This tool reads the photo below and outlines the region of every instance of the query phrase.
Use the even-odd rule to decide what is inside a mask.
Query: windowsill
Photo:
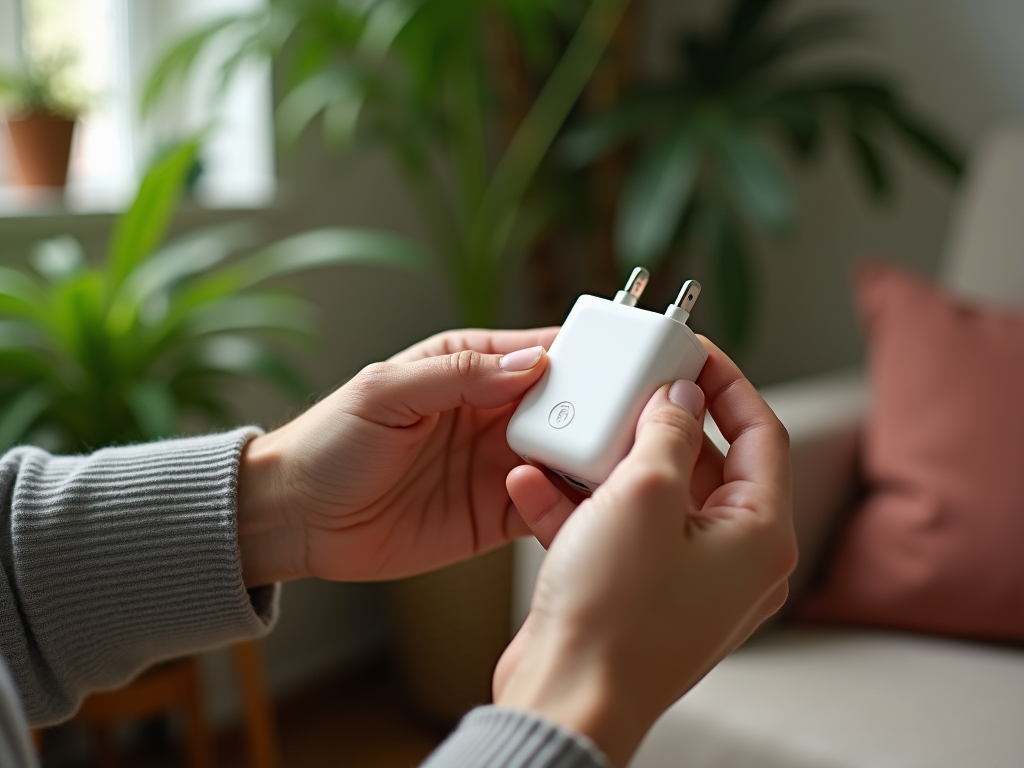
[[[47,218],[63,218],[72,216],[112,214],[122,209],[128,202],[123,195],[114,195],[110,194],[85,196],[69,191],[53,188],[32,188],[0,185],[0,219]]]
[[[65,190],[50,188],[28,188],[0,184],[0,227],[7,225],[55,228],[66,222],[108,221],[123,212],[132,203],[132,195],[124,193]],[[217,196],[205,195],[196,200],[191,199],[183,201],[180,212],[185,219],[218,218],[264,212],[282,207],[282,196],[279,191],[272,194],[242,198],[238,196]]]

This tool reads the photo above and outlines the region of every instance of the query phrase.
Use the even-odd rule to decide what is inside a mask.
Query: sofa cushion
[[[841,535],[822,587],[811,594],[796,613],[801,619],[889,627],[969,637],[1024,641],[1024,408],[1024,314],[973,308],[948,297],[925,281],[894,267],[871,265],[858,274],[858,301],[868,337],[871,403],[863,443],[863,465],[870,494]]]
[[[639,750],[630,768],[890,768],[961,768],[969,766],[1008,768],[1024,765],[1024,728],[1019,727],[1024,705],[1024,651],[969,642],[880,631],[801,628],[767,632],[731,655],[660,719]]]

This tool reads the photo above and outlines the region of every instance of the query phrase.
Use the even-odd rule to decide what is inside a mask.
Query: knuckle
[[[394,364],[385,362],[376,362],[365,367],[356,375],[352,381],[353,386],[361,390],[372,391],[387,383],[392,378],[393,374]]]
[[[661,499],[678,491],[680,480],[679,474],[666,466],[649,466],[638,468],[632,475],[632,486],[637,499],[642,504]]]
[[[669,433],[675,438],[686,443],[695,443],[702,438],[702,428],[698,421],[678,408],[661,407],[655,410],[649,416],[648,423],[657,426],[664,431]]]
[[[774,433],[778,440],[780,442],[784,444],[788,451],[791,446],[791,437],[789,431],[783,423],[776,417],[772,426]]]
[[[480,372],[484,365],[484,357],[481,353],[470,350],[464,350],[451,353],[445,357],[445,366],[450,374],[459,378],[466,379],[472,379]]]

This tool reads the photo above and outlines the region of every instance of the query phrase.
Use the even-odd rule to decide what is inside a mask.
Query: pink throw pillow
[[[833,623],[862,624],[985,639],[1024,641],[1024,314],[972,307],[946,295],[923,280],[890,266],[868,265],[857,276],[857,299],[868,339],[871,404],[864,437],[863,461],[870,494],[843,531],[823,585],[798,608],[799,619]]]

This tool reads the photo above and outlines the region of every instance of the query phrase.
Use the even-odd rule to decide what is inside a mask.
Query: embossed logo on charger
[[[574,406],[569,401],[563,401],[554,406],[550,412],[548,420],[550,426],[556,429],[561,429],[567,426],[572,420],[575,414]]]

